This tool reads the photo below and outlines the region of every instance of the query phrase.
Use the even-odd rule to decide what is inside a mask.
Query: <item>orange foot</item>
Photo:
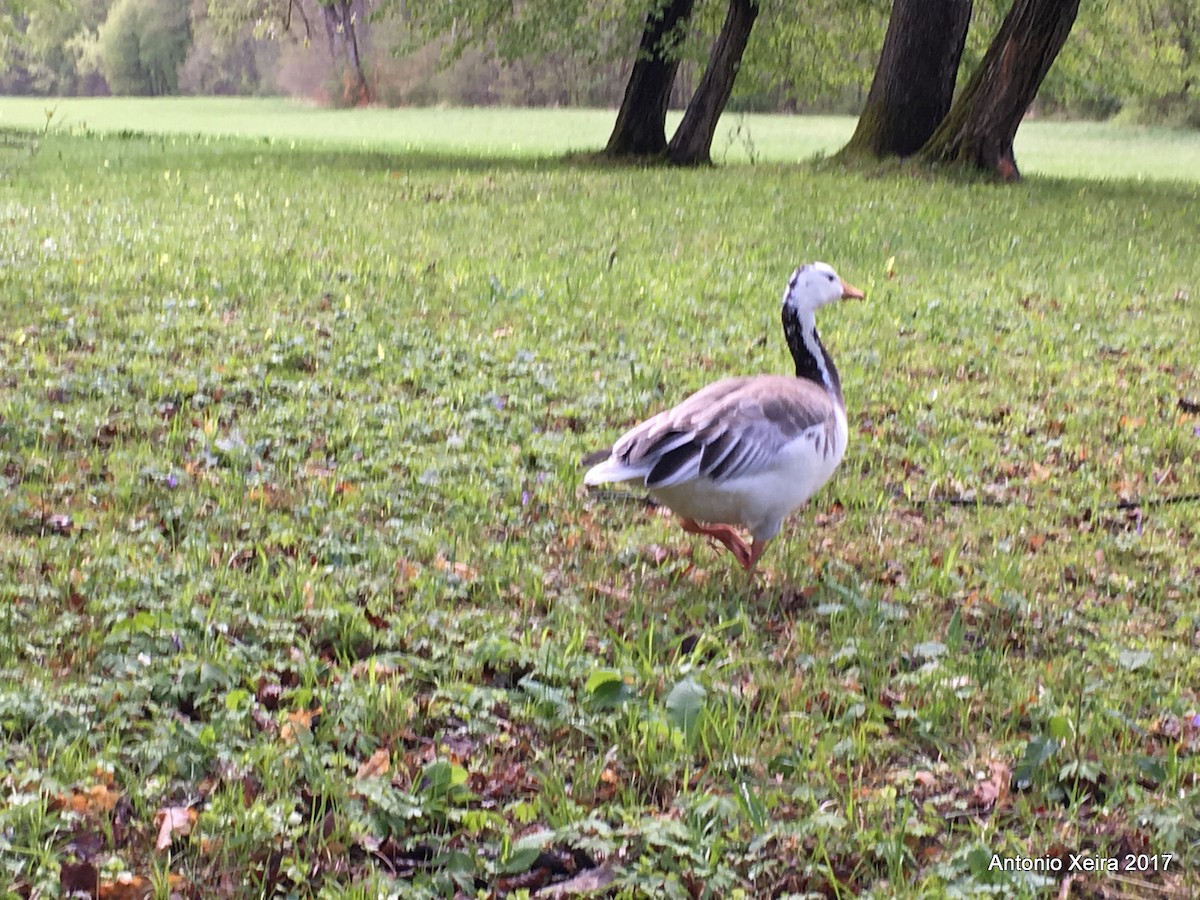
[[[723,524],[703,525],[686,518],[680,518],[681,525],[686,532],[711,537],[726,547],[735,557],[745,570],[750,571],[755,565],[765,549],[766,542],[753,541],[752,546],[748,546],[731,526]]]

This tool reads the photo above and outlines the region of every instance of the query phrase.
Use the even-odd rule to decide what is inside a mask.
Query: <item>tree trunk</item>
[[[759,10],[757,0],[730,0],[724,24],[711,49],[709,60],[700,82],[668,147],[668,160],[677,165],[699,165],[711,163],[711,146],[719,119],[730,97],[743,54]]]
[[[1013,5],[980,63],[945,119],[919,153],[921,158],[931,163],[955,163],[994,173],[1007,182],[1020,178],[1013,149],[1013,141],[1024,113],[1035,98],[1041,83],[1065,42],[1075,21],[1080,0],[1014,0]]]
[[[695,0],[668,0],[654,3],[647,17],[638,52],[612,132],[603,154],[615,158],[660,156],[666,151],[665,121],[670,93],[678,66],[676,48],[690,18]]]
[[[945,117],[951,105],[957,72],[964,46],[972,11],[972,0],[894,0],[881,54],[867,98],[853,135],[841,152],[842,156],[867,155],[877,158],[912,155],[922,147]]]
[[[370,102],[371,94],[368,81],[363,66],[359,45],[356,18],[352,5],[352,0],[340,0],[344,37],[347,53],[356,77],[356,105],[363,105]]]
[[[350,83],[343,78],[342,88],[343,94],[342,101],[355,105],[360,105],[370,101],[370,91],[359,51],[356,20],[351,0],[330,0],[320,4],[325,25],[331,58],[336,61],[338,54],[338,44],[340,39],[354,84]]]

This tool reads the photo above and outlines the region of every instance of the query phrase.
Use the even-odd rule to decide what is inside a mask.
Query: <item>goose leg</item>
[[[769,539],[765,541],[753,540],[749,555],[748,560],[744,565],[747,570],[753,569],[769,543]]]
[[[753,550],[747,546],[743,539],[730,526],[722,524],[714,525],[702,525],[692,520],[681,517],[680,522],[683,529],[689,533],[707,536],[715,539],[725,546],[745,569],[749,570],[754,564],[764,548],[765,544],[760,546],[757,541]]]

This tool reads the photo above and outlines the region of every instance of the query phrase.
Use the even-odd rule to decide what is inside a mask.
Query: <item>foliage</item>
[[[92,92],[89,79],[92,69],[87,64],[85,51],[107,13],[108,0],[83,0],[73,3],[62,3],[46,1],[29,5],[23,16],[8,21],[19,25],[7,39],[0,33],[0,58],[6,63],[7,73],[0,75],[0,90],[17,93],[70,94]]]
[[[1196,184],[1034,179],[1012,188],[925,180],[902,171],[844,175],[780,165],[679,172],[299,146],[285,141],[51,134],[0,188],[0,462],[0,879],[21,894],[65,893],[84,879],[178,895],[440,896],[589,885],[619,896],[1042,896],[1040,875],[989,870],[990,856],[1146,860],[1120,876],[1184,896],[1195,892],[1200,819],[1192,791],[1200,748],[1193,505],[1150,502],[1200,492],[1199,382],[1191,359],[1200,261],[1180,239],[1195,219]],[[578,458],[636,419],[724,372],[786,370],[776,303],[791,266],[814,256],[831,260],[870,297],[828,310],[822,328],[845,380],[853,440],[841,472],[775,545],[751,581],[629,492],[583,493]],[[1077,872],[1075,893],[1108,891],[1112,876]]]
[[[179,72],[180,92],[186,94],[221,95],[243,95],[263,93],[271,86],[271,72],[275,68],[279,53],[278,44],[256,40],[250,25],[221,31],[207,18],[207,2],[196,0],[191,7],[192,42]]]
[[[108,84],[115,93],[154,96],[177,93],[179,70],[185,59],[191,42],[190,27],[186,6],[174,0],[117,0],[99,31],[99,46],[102,68]]]
[[[378,99],[388,104],[616,105],[646,11],[645,2],[595,3],[534,1],[515,5],[493,2],[411,4],[392,0],[355,9],[363,56]],[[1039,112],[1104,118],[1122,109],[1129,120],[1193,124],[1197,64],[1194,36],[1200,0],[1136,0],[1130,3],[1084,4],[1075,30],[1041,89]],[[859,111],[882,38],[890,5],[886,0],[825,0],[805,5],[801,14],[790,1],[764,1],[730,103],[733,110],[800,110]],[[326,102],[337,98],[343,47],[326,33],[322,6],[312,0],[193,0],[190,12],[192,32],[181,90],[256,93],[274,89]],[[23,0],[0,11],[0,56],[5,63],[0,92],[48,94],[105,93],[95,36],[114,0]],[[674,105],[685,104],[725,11],[723,2],[699,3],[692,30],[678,47],[683,59]],[[968,72],[977,62],[1009,5],[1001,0],[978,0],[963,65]]]

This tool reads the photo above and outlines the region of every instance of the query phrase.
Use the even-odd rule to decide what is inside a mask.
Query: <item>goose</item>
[[[711,537],[726,547],[747,572],[753,569],[769,543],[779,533],[784,518],[811,497],[830,478],[843,457],[848,438],[848,425],[838,369],[818,336],[814,312],[839,298],[864,298],[864,292],[844,282],[829,264],[814,262],[795,269],[787,284],[782,303],[782,328],[795,363],[796,377],[767,374],[726,378],[704,387],[678,404],[631,428],[608,450],[591,454],[583,461],[590,466],[583,479],[586,485],[628,482],[642,482],[658,502],[676,513],[685,532]],[[733,526],[747,528],[753,541],[749,547]]]

